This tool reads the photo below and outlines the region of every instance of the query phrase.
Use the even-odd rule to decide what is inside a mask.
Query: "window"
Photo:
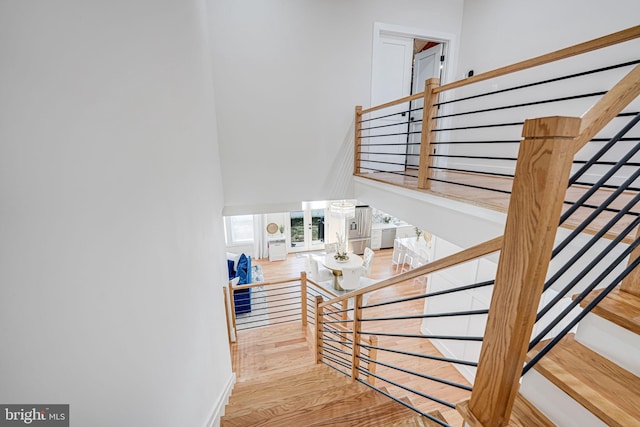
[[[237,216],[230,216],[225,218],[225,229],[227,244],[232,244],[247,243],[253,241],[253,215],[239,215]]]

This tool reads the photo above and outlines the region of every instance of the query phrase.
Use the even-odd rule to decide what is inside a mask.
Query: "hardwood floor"
[[[233,367],[240,381],[269,371],[283,369],[288,369],[297,364],[305,364],[313,361],[312,325],[305,332],[297,323],[291,323],[294,331],[287,342],[269,342],[270,328],[261,328],[238,332],[238,341],[232,345],[232,355]],[[470,385],[450,363],[402,355],[385,351],[378,351],[377,360],[383,363],[434,376],[465,385]],[[378,365],[377,374],[392,381],[426,394],[455,403],[469,398],[469,392],[392,369]],[[270,262],[266,259],[253,261],[262,267],[266,281],[274,281],[296,277],[305,269],[305,256],[290,253],[285,261]],[[373,304],[426,293],[426,281],[411,280],[397,285],[374,292],[370,295],[367,304]],[[380,335],[378,343],[379,347],[397,349],[407,352],[443,357],[428,339],[385,337]],[[426,412],[438,409],[450,420],[458,418],[456,411],[433,401],[416,395],[384,381],[376,380],[376,386],[384,386],[391,394],[399,396],[408,396],[416,407]],[[420,334],[421,319],[364,322],[363,331],[414,334]],[[365,317],[394,317],[399,313],[403,315],[422,314],[424,309],[423,299],[362,310]],[[395,275],[395,267],[392,263],[392,249],[376,251],[370,277],[379,280]],[[288,345],[292,350],[286,361],[275,359],[271,357],[275,349]]]

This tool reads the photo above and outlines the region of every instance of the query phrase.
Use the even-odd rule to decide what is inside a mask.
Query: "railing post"
[[[316,364],[319,364],[321,361],[321,349],[322,325],[322,307],[319,306],[323,301],[323,297],[319,295],[315,297],[315,322],[316,328],[315,351],[315,356]]]
[[[431,175],[429,168],[431,161],[431,157],[432,147],[431,142],[434,140],[432,131],[435,127],[435,118],[438,112],[438,107],[434,105],[438,102],[438,94],[433,91],[438,87],[440,83],[438,78],[432,78],[425,81],[421,137],[419,164],[418,188],[425,189],[430,189],[430,184],[429,179]]]
[[[229,295],[231,308],[231,312],[232,324],[234,331],[234,335],[237,339],[237,333],[236,316],[235,301],[234,294],[233,285],[230,281],[229,284]]]
[[[632,270],[628,276],[624,279],[621,285],[621,290],[634,295],[640,297],[640,268],[635,268],[637,269]],[[640,256],[640,245],[633,250],[629,257],[629,264],[633,262],[637,258]],[[640,226],[636,232],[636,240],[640,235]]]
[[[376,373],[376,369],[377,365],[376,361],[377,359],[377,349],[369,348],[369,354],[368,358],[370,361],[368,365],[368,369],[369,373],[374,374]],[[372,346],[378,346],[378,337],[372,334],[369,338],[369,344]],[[376,378],[372,375],[368,375],[368,381],[371,386],[375,385]]]
[[[355,116],[354,133],[355,137],[354,146],[354,175],[357,175],[361,173],[361,136],[362,122],[361,124],[362,116],[362,106],[355,106]]]
[[[303,328],[307,326],[307,279],[306,272],[302,271],[301,274],[301,310],[302,324]]]
[[[579,132],[580,118],[549,117],[525,121],[508,212],[502,249],[474,386],[469,405],[472,416],[484,426],[498,427],[508,425],[519,382],[529,342],[551,255],[573,159],[572,140]]]
[[[352,328],[353,328],[352,339],[352,369],[351,376],[354,381],[359,377],[359,361],[360,351],[361,333],[360,335],[361,328],[360,317],[361,319],[362,293],[354,297],[353,317]]]
[[[223,287],[223,293],[225,309],[225,318],[227,330],[228,338],[228,343],[232,343],[231,329],[230,324],[231,319],[230,321],[229,305],[227,291],[227,287]]]

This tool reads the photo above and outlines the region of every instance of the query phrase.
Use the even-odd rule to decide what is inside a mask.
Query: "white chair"
[[[328,269],[324,267],[319,265],[318,261],[314,258],[310,256],[311,272],[311,278],[316,282],[321,282],[329,280],[333,280],[333,273]]]
[[[416,268],[424,265],[429,262],[429,255],[425,249],[420,248],[416,254],[414,254],[413,259],[411,263],[411,270]],[[427,275],[423,275],[417,277],[413,279],[414,284],[426,285]]]
[[[360,280],[362,273],[362,267],[346,267],[342,269],[342,280],[340,280],[340,285],[343,289],[347,291],[357,289],[360,285]]]
[[[373,259],[375,254],[374,251],[367,247],[366,247],[364,251],[362,270],[362,275],[364,276],[368,276],[371,274]]]
[[[404,254],[403,259],[401,266],[401,273],[404,272],[411,270],[413,267],[415,257],[416,259],[416,254],[410,250],[408,249],[407,249]]]
[[[325,246],[325,251],[327,254],[336,253],[337,251],[337,243],[326,243]]]
[[[395,271],[396,273],[401,269],[404,258],[405,246],[401,244],[397,237],[394,241],[394,245],[392,258],[392,262],[395,266]]]

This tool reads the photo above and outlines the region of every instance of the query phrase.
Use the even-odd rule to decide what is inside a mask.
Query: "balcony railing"
[[[437,79],[427,80],[423,92],[366,109],[356,107],[355,124],[355,175],[416,189],[444,193],[451,197],[501,200],[499,208],[506,210],[513,180],[521,137],[520,132],[525,119],[548,116],[580,116],[605,96],[640,60],[634,53],[640,51],[640,27],[634,27],[617,33],[452,83],[440,86]],[[589,143],[574,160],[573,169],[577,170],[589,156],[613,136],[608,128],[590,138]],[[612,124],[613,128],[640,109],[637,103],[620,112]],[[594,177],[587,175],[573,185],[593,183]],[[618,174],[625,174],[639,163],[632,161]],[[599,160],[598,166],[606,167],[610,159]],[[615,156],[615,148],[609,156]]]

